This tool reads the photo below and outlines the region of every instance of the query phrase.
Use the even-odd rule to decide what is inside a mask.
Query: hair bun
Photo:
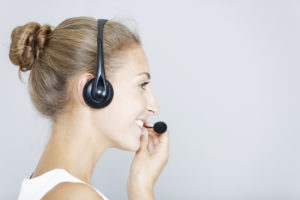
[[[47,24],[42,26],[38,23],[34,22],[29,22],[23,26],[19,26],[13,29],[11,36],[11,43],[10,48],[9,57],[12,63],[18,66],[20,66],[20,70],[24,72],[31,69],[33,64],[35,60],[39,58],[39,56],[42,52],[46,44],[48,36],[51,32],[51,26]]]

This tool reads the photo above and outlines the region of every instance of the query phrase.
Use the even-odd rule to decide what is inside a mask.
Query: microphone
[[[167,129],[167,124],[161,121],[157,122],[156,122],[153,127],[151,127],[145,126],[145,127],[149,128],[153,128],[155,129],[153,130],[159,134],[163,134]]]

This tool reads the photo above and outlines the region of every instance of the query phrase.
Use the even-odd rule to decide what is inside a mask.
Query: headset
[[[86,103],[89,106],[96,109],[102,108],[108,105],[109,105],[112,100],[114,93],[114,92],[113,88],[111,84],[105,77],[104,65],[103,50],[103,30],[105,23],[109,20],[103,19],[98,19],[98,26],[97,49],[98,54],[97,59],[97,70],[96,77],[89,80],[85,85],[83,91],[83,96]],[[165,123],[161,121],[155,123],[153,127],[150,127],[146,126],[144,127],[150,128],[154,128],[155,132],[159,133],[157,134],[162,134],[166,131],[167,127],[166,123]]]
[[[104,68],[103,47],[103,30],[105,23],[109,20],[103,19],[99,19],[97,20],[98,24],[98,28],[97,47],[97,70],[96,77],[89,80],[85,85],[83,91],[83,96],[86,103],[89,106],[96,109],[102,108],[108,105],[109,105],[112,100],[114,93],[113,87],[112,87],[111,83],[107,80],[106,80]]]

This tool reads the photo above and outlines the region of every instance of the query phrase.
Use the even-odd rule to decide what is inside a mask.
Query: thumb
[[[147,145],[148,147],[148,141],[149,137],[148,130],[145,128],[143,128],[143,133],[141,137],[140,150],[140,151],[147,152],[148,150]]]

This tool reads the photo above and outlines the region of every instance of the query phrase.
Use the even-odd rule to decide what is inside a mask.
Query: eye
[[[144,82],[141,84],[140,85],[144,90],[144,85],[145,87],[148,83],[149,85],[149,82]]]

